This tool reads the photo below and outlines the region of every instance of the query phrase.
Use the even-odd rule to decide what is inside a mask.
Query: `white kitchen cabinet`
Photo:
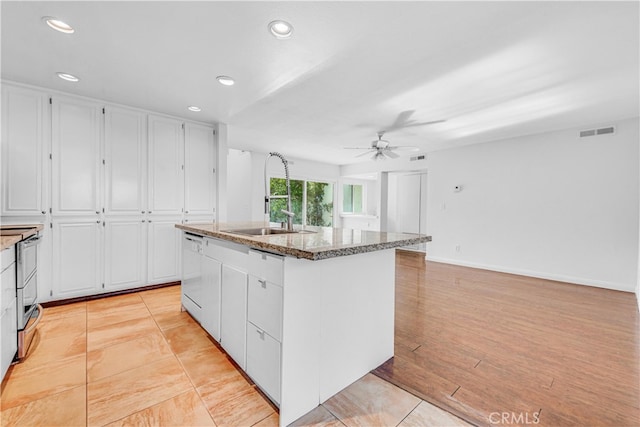
[[[102,126],[102,106],[98,104],[71,98],[54,97],[52,113],[52,203],[53,215],[73,214],[78,215],[101,214],[100,175]]]
[[[0,327],[1,331],[0,336],[1,341],[0,360],[0,381],[3,379],[17,351],[17,302],[15,297],[11,302],[2,312],[0,319]]]
[[[15,245],[2,251],[0,256],[2,269],[0,275],[0,381],[2,380],[16,353],[17,349],[17,316],[16,293],[16,252]]]
[[[184,200],[184,158],[183,123],[178,120],[159,116],[149,115],[148,120],[148,211],[153,214],[176,215],[182,215]]]
[[[202,296],[201,325],[215,340],[220,341],[220,335],[221,281],[221,269],[222,265],[220,261],[205,255],[204,254],[202,264],[202,277],[203,281],[202,288]],[[207,245],[209,239],[205,239],[205,245]]]
[[[53,220],[52,238],[53,244],[53,292],[55,299],[59,299],[96,294],[102,289],[103,227],[101,220],[74,218]]]
[[[147,283],[150,284],[165,283],[181,280],[181,272],[180,268],[181,262],[181,231],[175,228],[175,224],[180,222],[180,217],[162,217],[164,218],[153,217],[148,220],[148,260]]]
[[[280,342],[260,328],[248,321],[247,326],[247,356],[246,369],[247,373],[255,382],[266,393],[278,404],[280,403],[281,373],[280,365],[281,357],[281,346]]]
[[[185,215],[213,215],[215,204],[215,151],[214,128],[191,123],[185,123],[185,196],[184,200],[185,206]]]
[[[223,263],[221,269],[222,273],[221,298],[221,331],[220,342],[222,346],[244,371],[246,368],[245,358],[246,346],[246,326],[247,304],[247,282],[248,276],[246,272]]]
[[[105,291],[111,291],[138,287],[146,284],[147,252],[147,221],[138,217],[111,219],[105,219]]]
[[[22,215],[45,214],[48,209],[46,202],[44,182],[43,178],[47,169],[45,159],[48,155],[48,142],[46,129],[49,125],[48,106],[48,97],[41,92],[23,88],[3,85],[2,92],[2,215]]]
[[[105,157],[105,212],[106,216],[117,215],[141,215],[145,213],[147,200],[146,193],[146,151],[147,147],[146,132],[146,115],[136,111],[107,106],[105,110]]]

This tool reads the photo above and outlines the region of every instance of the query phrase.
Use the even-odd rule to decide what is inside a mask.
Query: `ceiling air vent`
[[[615,127],[613,126],[604,127],[604,128],[585,130],[579,132],[579,137],[584,138],[582,137],[587,137],[599,135],[614,134],[615,132]]]
[[[424,155],[420,155],[416,156],[410,157],[410,161],[414,161],[423,160],[427,157]]]

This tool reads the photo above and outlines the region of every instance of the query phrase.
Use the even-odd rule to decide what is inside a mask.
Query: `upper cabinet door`
[[[112,107],[105,107],[105,213],[109,215],[122,215],[143,214],[146,209],[146,115],[135,111]]]
[[[43,157],[48,154],[45,144],[45,120],[48,124],[47,113],[48,96],[40,92],[11,86],[3,85],[2,92],[2,215],[20,215],[43,214],[47,211],[43,183]]]
[[[148,207],[149,213],[158,214],[166,214],[181,215],[183,210],[183,193],[184,181],[183,168],[184,150],[182,122],[174,119],[150,115],[148,119],[149,139],[148,161],[149,173],[148,178],[149,188],[149,198]]]
[[[191,215],[213,215],[215,206],[215,151],[214,128],[205,126],[187,123],[185,127],[185,213]]]
[[[99,190],[100,186],[99,177],[101,158],[102,110],[100,105],[79,100],[54,97],[52,115],[52,204],[53,214],[99,214],[101,209]]]

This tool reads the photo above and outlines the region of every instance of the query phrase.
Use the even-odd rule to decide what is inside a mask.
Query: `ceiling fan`
[[[371,160],[383,160],[388,157],[394,159],[400,156],[393,151],[400,150],[417,151],[419,147],[407,146],[394,146],[390,145],[389,141],[382,139],[382,138],[386,131],[379,131],[377,134],[379,139],[371,141],[371,147],[344,147],[345,149],[368,150],[356,156],[356,157],[360,157],[372,154]]]
[[[445,122],[447,120],[440,120],[425,122],[417,122],[414,120],[409,120],[410,117],[416,110],[408,110],[400,113],[394,122],[384,130],[377,131],[378,139],[371,142],[371,147],[343,147],[346,149],[350,149],[367,150],[367,151],[355,157],[361,157],[373,153],[372,160],[383,160],[388,157],[394,159],[400,156],[393,151],[398,150],[417,151],[419,147],[409,146],[394,146],[390,145],[389,141],[382,139],[385,133],[393,130],[412,127],[428,125]]]

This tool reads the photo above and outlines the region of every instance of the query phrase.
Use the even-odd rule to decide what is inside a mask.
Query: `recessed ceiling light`
[[[228,76],[217,76],[216,78],[218,81],[220,83],[227,86],[231,86],[235,83],[234,79]]]
[[[47,25],[53,29],[63,33],[70,34],[74,33],[75,30],[68,24],[63,21],[57,19],[53,17],[46,16],[41,19],[47,24]]]
[[[283,39],[289,38],[292,34],[293,30],[293,26],[289,23],[285,21],[280,20],[276,20],[269,23],[268,27],[270,31],[276,38]]]
[[[77,77],[71,74],[60,72],[58,72],[57,75],[60,78],[67,81],[74,82],[78,82],[80,79]]]
[[[196,112],[200,112],[201,110],[201,108],[196,106],[189,106],[188,109],[189,111]]]

